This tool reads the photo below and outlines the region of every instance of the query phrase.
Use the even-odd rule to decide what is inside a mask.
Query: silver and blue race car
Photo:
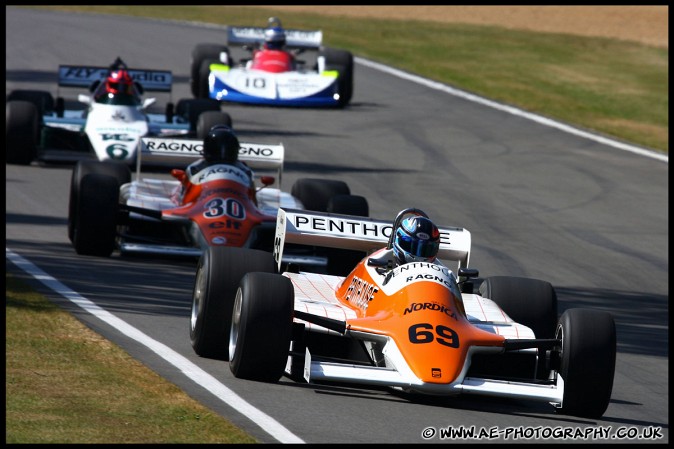
[[[47,162],[72,162],[83,159],[123,161],[131,165],[136,162],[136,153],[141,137],[194,137],[202,139],[212,126],[220,123],[232,127],[232,118],[221,110],[221,103],[214,100],[196,99],[181,99],[175,106],[170,100],[172,85],[172,73],[168,71],[137,69],[130,69],[119,57],[110,67],[59,65],[56,99],[48,90],[15,90],[9,93],[6,104],[6,163],[26,165],[36,160]],[[151,112],[150,107],[157,102],[157,98],[142,98],[144,92],[164,92],[170,96],[164,111]],[[66,102],[58,90],[62,88],[88,88],[90,95],[79,94],[76,101]]]
[[[237,27],[231,26],[227,28],[227,45],[217,44],[199,44],[193,50],[191,57],[191,89],[195,98],[203,99],[207,98],[236,103],[275,106],[302,107],[345,107],[351,100],[353,89],[353,55],[348,51],[323,47],[321,30],[283,29],[278,18],[271,17],[267,27]],[[281,41],[270,42],[279,36]]]

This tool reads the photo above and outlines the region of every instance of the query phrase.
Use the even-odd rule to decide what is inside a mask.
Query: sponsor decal
[[[209,223],[208,226],[211,229],[230,229],[239,230],[243,224],[241,222],[227,219],[229,220],[223,221],[217,221]]]
[[[62,77],[65,78],[74,78],[89,79],[94,75],[98,73],[100,78],[104,77],[108,70],[99,68],[75,67],[69,67],[63,72]]]
[[[426,281],[435,282],[444,286],[449,289],[456,298],[461,299],[462,297],[453,272],[443,265],[425,262],[412,262],[396,267],[387,274],[382,283],[382,287],[388,296],[389,295],[415,282]]]
[[[363,310],[367,309],[369,302],[379,290],[376,286],[369,283],[355,276],[354,276],[347,290],[345,299],[357,307]]]
[[[122,141],[131,142],[135,139],[127,134],[109,133],[102,133],[100,137],[103,141],[109,140]]]
[[[242,170],[232,166],[223,165],[219,165],[209,168],[205,169],[199,172],[198,176],[196,178],[196,183],[201,183],[208,179],[207,178],[216,176],[217,175],[231,175],[241,183],[247,185],[249,181],[249,178]],[[222,176],[218,176],[218,178],[222,178]]]
[[[423,303],[413,303],[406,307],[403,313],[405,315],[415,312],[425,310],[437,311],[442,313],[452,318],[457,319],[457,317],[455,313],[444,305],[433,302],[425,302]]]
[[[77,80],[88,81],[97,79],[101,79],[107,76],[109,69],[100,67],[90,67],[60,66],[60,78],[63,80]],[[170,71],[157,71],[147,70],[149,71],[130,69],[129,73],[133,81],[139,82],[143,85],[169,85],[172,81],[172,75]]]
[[[171,141],[151,140],[145,142],[148,150],[155,152],[182,153],[193,154],[201,154],[203,149],[203,143],[196,141]]]
[[[343,219],[298,215],[294,217],[294,225],[298,230],[307,229],[315,231],[322,231],[334,233],[350,234],[365,237],[381,238],[382,236],[388,238],[391,234],[392,226],[373,223],[365,221],[355,221]]]
[[[120,109],[119,111],[119,109],[115,111],[111,117],[112,120],[122,121],[126,121],[126,118]]]
[[[274,150],[270,148],[266,147],[252,146],[241,146],[239,151],[239,155],[247,156],[270,157],[274,155]]]

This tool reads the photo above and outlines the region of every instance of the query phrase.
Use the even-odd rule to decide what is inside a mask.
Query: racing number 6
[[[425,343],[429,343],[435,340],[439,343],[448,347],[457,348],[459,347],[459,338],[457,333],[452,329],[443,325],[436,326],[435,331],[437,334],[437,339],[431,331],[434,327],[428,323],[419,323],[411,326],[408,331],[410,342],[416,344]]]

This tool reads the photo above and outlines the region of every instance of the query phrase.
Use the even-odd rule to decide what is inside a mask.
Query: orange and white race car
[[[586,309],[567,309],[558,320],[556,292],[550,283],[534,279],[500,276],[480,278],[477,270],[468,267],[472,235],[465,228],[439,227],[441,241],[435,262],[412,262],[397,266],[387,261],[386,253],[391,251],[394,233],[406,216],[424,215],[418,208],[401,210],[393,223],[370,218],[281,208],[278,212],[273,260],[268,253],[237,248],[210,247],[201,257],[195,282],[190,331],[192,346],[201,357],[229,358],[229,366],[235,377],[276,383],[283,375],[309,383],[342,382],[389,387],[406,392],[436,395],[481,395],[547,402],[563,414],[596,418],[603,416],[611,398],[616,352],[615,322],[608,312]],[[298,245],[323,246],[346,251],[362,251],[365,256],[346,277],[303,271],[301,266],[282,263],[284,249]],[[442,261],[458,263],[454,269]]]

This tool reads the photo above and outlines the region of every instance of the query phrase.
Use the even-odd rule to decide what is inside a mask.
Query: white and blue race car
[[[302,107],[345,107],[351,100],[353,89],[353,55],[348,51],[322,47],[322,30],[282,29],[279,19],[271,17],[267,28],[257,27],[227,27],[227,45],[215,44],[199,44],[193,50],[191,58],[191,89],[195,98],[207,98],[236,103],[275,106]],[[280,45],[274,47],[269,40],[270,32],[282,36]]]
[[[110,67],[60,65],[58,73],[58,88],[88,88],[91,95],[79,94],[77,98],[78,105],[73,101],[66,106],[66,102],[57,89],[56,99],[48,90],[14,90],[7,96],[6,111],[6,163],[26,165],[35,160],[50,162],[71,162],[83,159],[112,160],[125,162],[131,165],[136,162],[136,152],[141,138],[154,136],[203,138],[210,128],[218,123],[232,127],[232,118],[221,110],[221,103],[214,100],[194,99],[181,99],[176,106],[169,100],[163,113],[152,113],[149,108],[157,99],[140,97],[147,91],[171,93],[172,73],[167,71],[136,69],[128,69],[122,59],[118,58]]]

